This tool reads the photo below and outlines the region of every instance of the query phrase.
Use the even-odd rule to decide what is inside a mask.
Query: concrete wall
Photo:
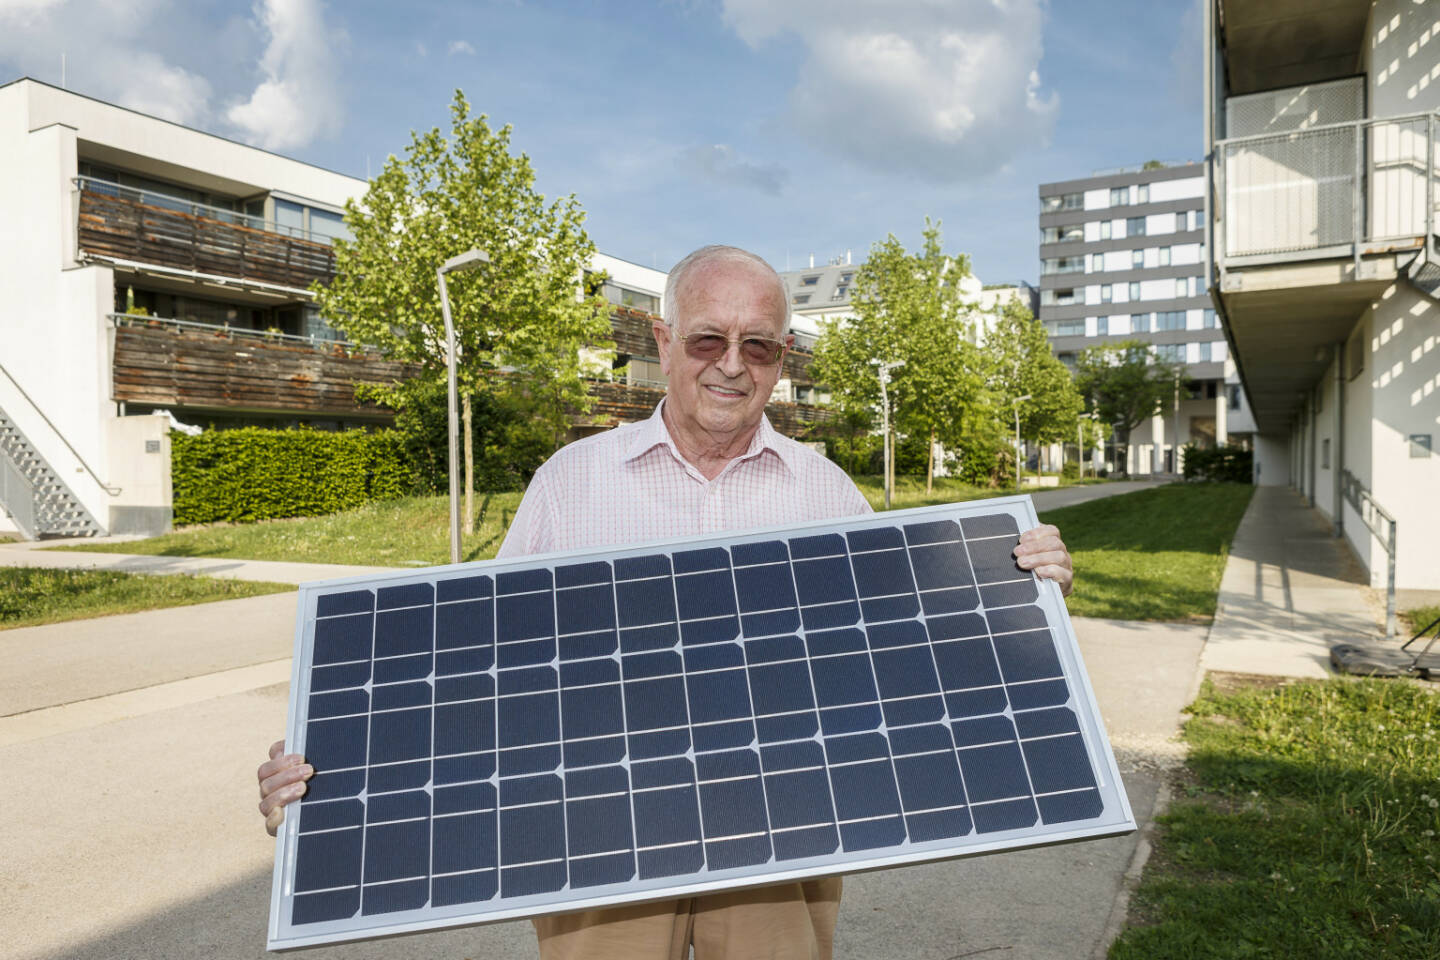
[[[111,501],[106,525],[111,534],[138,534],[153,536],[170,531],[173,519],[173,506],[171,476],[171,446],[168,415],[112,417],[106,423],[109,452],[109,478],[121,490]]]
[[[1286,485],[1292,483],[1291,458],[1291,437],[1271,434],[1257,434],[1254,438],[1254,448],[1255,482],[1259,485],[1273,486]]]
[[[1440,6],[1432,0],[1375,0],[1371,10],[1363,55],[1367,84],[1366,96],[1369,117],[1387,117],[1440,109],[1440,47]]]

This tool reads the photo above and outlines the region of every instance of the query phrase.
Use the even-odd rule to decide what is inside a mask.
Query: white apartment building
[[[1040,185],[1040,277],[1039,314],[1058,358],[1072,368],[1084,348],[1132,339],[1147,342],[1158,360],[1183,364],[1186,380],[1177,386],[1178,399],[1165,404],[1118,449],[1113,442],[1107,456],[1111,468],[1139,474],[1176,474],[1184,466],[1178,452],[1185,444],[1222,445],[1253,430],[1220,324],[1203,284],[1204,218],[1204,166],[1192,163],[1138,167]]]
[[[1266,0],[1207,0],[1205,38],[1206,233],[1210,243],[1203,282],[1220,312],[1256,424],[1256,481],[1299,488],[1353,546],[1377,587],[1386,584],[1392,552],[1398,588],[1440,588],[1440,347],[1437,157],[1440,144],[1440,5],[1410,0],[1343,0],[1321,6]]]

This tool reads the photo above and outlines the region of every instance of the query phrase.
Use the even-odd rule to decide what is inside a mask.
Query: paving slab
[[[0,545],[0,565],[35,567],[55,569],[90,569],[139,574],[190,574],[233,579],[297,584],[308,581],[397,571],[405,568],[325,564],[201,557],[180,557],[39,549],[32,543]]]

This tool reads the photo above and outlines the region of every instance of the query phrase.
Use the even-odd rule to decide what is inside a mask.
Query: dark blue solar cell
[[[1029,606],[992,611],[987,613],[991,633],[996,636],[1026,630],[1049,629],[1044,612],[1039,607]]]
[[[1007,685],[1006,691],[1013,710],[1029,710],[1044,707],[1061,706],[1069,700],[1069,687],[1063,679],[1054,680]]]
[[[437,678],[435,682],[437,703],[493,697],[495,692],[494,681],[490,676],[483,674],[468,675]]]
[[[808,665],[804,662],[787,663],[754,665],[749,669],[750,692],[753,699],[754,713],[758,716],[815,708]]]
[[[412,819],[431,816],[430,794],[422,790],[414,790],[369,796],[367,802],[367,816],[370,823],[377,823]]]
[[[676,577],[674,582],[679,618],[683,620],[692,620],[728,616],[736,614],[734,591],[730,570],[698,573]]]
[[[394,610],[384,610],[376,614],[375,625],[374,656],[378,658],[428,652],[433,649],[433,607],[425,606]]]
[[[555,583],[556,588],[596,584],[608,584],[611,579],[610,564],[601,561],[559,566],[554,569]]]
[[[709,673],[692,679],[688,686],[691,724],[698,724],[750,716],[752,712],[750,704],[747,673],[743,668]]]
[[[430,706],[434,688],[429,684],[419,680],[385,685],[376,685],[372,692],[372,710],[383,711],[407,707]]]
[[[683,753],[691,747],[691,735],[687,726],[679,728],[647,733],[632,733],[627,738],[628,754],[632,760],[641,760],[650,758],[670,756]],[[635,729],[632,722],[631,729]]]
[[[627,655],[660,650],[669,650],[675,647],[680,640],[676,624],[661,624],[654,626],[627,629],[620,631],[620,652]]]
[[[608,656],[616,651],[618,642],[616,631],[611,630],[597,633],[563,637],[558,640],[558,653],[561,660],[579,659],[593,657]]]
[[[306,725],[306,734],[303,750],[308,762],[318,771],[333,770],[359,766],[365,763],[369,719],[366,715],[337,719],[312,721]]]
[[[369,792],[386,792],[421,788],[431,777],[432,764],[429,759],[379,766],[371,766],[368,772],[366,787]]]
[[[973,828],[973,824],[968,807],[909,814],[905,816],[906,829],[912,843],[921,843],[935,840],[961,837],[970,833]]]
[[[431,904],[437,907],[486,901],[494,897],[498,889],[498,873],[494,870],[484,870],[469,873],[434,877],[432,881]]]
[[[556,690],[558,685],[558,673],[552,666],[531,666],[517,669],[500,669],[497,679],[497,693],[502,697],[507,697],[512,695]]]
[[[981,746],[998,742],[1013,742],[1016,738],[1012,720],[1003,716],[977,718],[952,724],[952,733],[958,747]]]
[[[693,746],[698,751],[712,751],[752,746],[756,739],[755,722],[747,715],[742,719],[710,723],[694,726],[692,734]]]
[[[777,636],[746,640],[744,645],[747,661],[751,664],[797,659],[807,657],[804,642],[797,636]],[[863,634],[860,646],[863,650]]]
[[[816,659],[811,662],[814,686],[818,703],[822,706],[838,706],[877,700],[877,695],[868,655],[843,655]]]
[[[783,542],[779,541],[764,541],[752,543],[736,544],[729,547],[735,566],[788,562],[790,557]]]
[[[958,524],[950,519],[937,521],[908,524],[903,527],[906,542],[912,546],[956,540],[961,539],[961,531]]]
[[[511,641],[554,636],[554,600],[552,594],[546,592],[508,596],[501,595],[496,601],[495,640],[500,643]]]
[[[890,760],[885,759],[831,768],[830,772],[839,819],[843,821],[864,819],[899,813],[901,808]]]
[[[438,652],[435,657],[434,670],[437,677],[477,673],[488,670],[494,661],[495,648],[491,645],[469,649]]]
[[[637,731],[685,725],[687,721],[687,708],[685,684],[681,677],[672,677],[630,682],[625,683],[625,700],[626,714],[629,730]]]
[[[985,618],[977,614],[966,614],[927,618],[925,622],[927,631],[933,644],[947,640],[989,636],[989,628]]]
[[[617,582],[615,587],[617,606],[617,621],[622,628],[636,627],[671,622],[676,619],[672,581],[668,577],[653,579]]]
[[[316,665],[330,664],[367,659],[372,656],[373,618],[369,613],[341,616],[315,621],[312,663]]]
[[[837,829],[832,825],[818,827],[792,830],[771,835],[776,859],[782,861],[803,858],[833,855],[839,847],[839,838]]]
[[[928,645],[875,651],[872,655],[876,680],[881,697],[885,699],[899,698],[939,692],[940,688],[933,663],[931,651]]]
[[[639,791],[658,787],[691,783],[695,780],[693,764],[688,759],[681,757],[672,757],[664,759],[633,764],[630,773],[633,789]]]
[[[975,803],[1030,795],[1030,786],[1018,744],[1011,742],[982,746],[962,748],[959,752],[960,762],[970,800]]]
[[[739,643],[722,643],[702,646],[688,647],[683,650],[683,658],[686,671],[691,674],[703,671],[745,666],[745,650]]]
[[[851,560],[854,578],[860,597],[865,598],[911,593],[915,589],[905,551],[883,551],[869,554],[852,555]]]
[[[583,587],[558,591],[555,598],[557,631],[561,634],[589,633],[604,630],[612,630],[616,626],[613,588],[608,584]]]
[[[879,848],[897,845],[906,839],[904,819],[899,816],[856,822],[840,824],[841,841],[846,851],[854,851]]]
[[[825,759],[822,745],[812,740],[803,742],[787,743],[778,743],[761,747],[762,764],[765,771],[769,773],[824,765]]]
[[[968,545],[976,581],[982,584],[1009,581],[1029,576],[1028,572],[1021,569],[1016,563],[1013,552],[1018,543],[1017,539],[1002,538],[990,540],[970,541]]]
[[[861,614],[859,604],[854,601],[815,606],[806,606],[801,608],[802,621],[807,631],[852,626],[860,622]]]
[[[572,687],[589,686],[602,683],[617,683],[621,680],[620,664],[614,659],[608,658],[601,660],[592,660],[562,663],[560,667],[560,682],[563,687]]]
[[[428,899],[429,882],[424,877],[409,881],[365,886],[362,897],[362,915],[373,915],[418,909],[424,906]]]
[[[1030,827],[1037,823],[1038,813],[1035,802],[1030,796],[1017,799],[985,804],[972,804],[970,809],[977,833],[985,833]]]
[[[910,618],[919,614],[919,606],[914,593],[892,597],[864,600],[861,604],[863,616],[867,623],[875,623]]]
[[[958,766],[953,752],[937,754],[894,758],[894,768],[905,812],[916,812],[966,804],[966,797]]]
[[[497,804],[497,795],[495,786],[487,782],[467,783],[451,786],[436,786],[433,790],[433,811],[437,819],[448,814],[481,812],[494,809]]]
[[[627,769],[618,765],[607,767],[568,771],[564,784],[565,795],[570,799],[629,791],[630,779]]]
[[[509,747],[555,742],[559,740],[558,694],[554,692],[500,698],[498,712],[498,746]]]
[[[1066,822],[1096,818],[1103,813],[1104,805],[1097,789],[1091,789],[1040,797],[1036,798],[1042,820],[1047,824]]]
[[[700,839],[700,828],[695,786],[691,784],[660,788],[634,793],[633,798],[637,846],[646,847]]]
[[[356,796],[365,788],[366,772],[363,768],[329,773],[322,771],[317,767],[317,772],[307,783],[306,800],[316,802]]]
[[[501,892],[503,897],[517,897],[556,892],[562,889],[567,879],[567,869],[564,860],[558,862],[505,868],[501,869]]]
[[[826,740],[825,749],[830,765],[847,764],[865,760],[888,759],[890,755],[888,743],[885,737],[877,733],[864,733],[859,735],[832,737]]]
[[[683,664],[682,657],[676,651],[666,651],[652,652],[623,657],[623,672],[625,680],[633,680],[681,675]]]
[[[927,617],[958,613],[974,610],[980,602],[980,595],[974,587],[925,592],[920,594],[923,612]]]
[[[578,767],[618,762],[624,759],[627,753],[626,737],[618,735],[580,741],[568,740],[563,744],[563,755],[565,764],[572,769]]]
[[[884,720],[879,704],[866,704],[854,706],[823,709],[820,713],[822,731],[827,736],[832,736],[877,729]]]
[[[543,566],[526,570],[499,573],[496,578],[496,592],[501,595],[525,593],[539,591],[551,591],[553,584],[551,572]]]
[[[960,522],[966,539],[990,537],[1008,534],[1018,534],[1018,527],[1014,518],[1007,514],[990,514],[982,516],[962,518]]]
[[[834,813],[831,803],[831,788],[826,771],[813,769],[766,775],[765,786],[772,830],[778,830],[834,823]]]
[[[437,705],[434,712],[434,754],[439,755],[464,754],[495,749],[495,705],[493,700],[485,700]]]
[[[311,671],[310,688],[312,692],[341,689],[361,686],[371,679],[371,664],[368,660],[364,662],[338,666],[316,667]]]
[[[489,576],[472,576],[466,577],[440,580],[436,581],[436,598],[438,603],[491,597],[493,593],[493,586]]]
[[[770,612],[743,615],[741,619],[742,633],[747,637],[767,636],[794,632],[800,625],[799,618],[794,608]]]
[[[892,726],[939,722],[946,719],[946,709],[944,699],[938,695],[927,697],[910,698],[902,700],[887,700],[881,705],[886,724]]]
[[[866,651],[868,647],[866,634],[858,629],[838,629],[821,632],[809,632],[806,636],[809,657],[818,658],[837,653]]]
[[[846,553],[846,542],[840,534],[822,534],[789,540],[790,556],[796,560],[839,555],[843,557]]]
[[[526,805],[558,802],[563,799],[564,788],[562,779],[555,775],[542,775],[502,780],[500,790],[501,807],[515,807]]]
[[[916,585],[920,591],[973,584],[973,579],[969,561],[963,544],[956,542],[913,547],[908,551]]]
[[[877,650],[887,648],[928,644],[928,637],[923,626],[919,621],[910,620],[871,626],[867,631],[870,648]]]
[[[291,919],[292,924],[298,925],[333,920],[349,919],[358,913],[360,902],[360,886],[355,886],[350,888],[298,895],[294,898]]]
[[[373,765],[416,759],[430,756],[431,738],[431,711],[427,709],[410,709],[384,713],[373,714],[371,718],[369,762]]]
[[[369,698],[364,690],[351,689],[329,693],[314,693],[309,698],[307,714],[312,720],[330,717],[337,717],[369,712]]]
[[[981,636],[973,639],[949,641],[935,644],[930,650],[938,667],[942,688],[951,691],[990,686],[1002,682],[989,640]]]
[[[1044,739],[1023,741],[1022,746],[1035,793],[1042,794],[1096,787],[1096,782],[1083,739],[1078,732]]]
[[[724,549],[718,547],[678,552],[673,555],[674,573],[679,574],[710,570],[729,570],[729,556]]]
[[[1075,714],[1070,709],[1051,709],[1019,714],[1014,718],[1016,732],[1022,740],[1059,734],[1079,732],[1080,728]]]
[[[947,725],[934,724],[904,729],[890,729],[888,735],[892,754],[897,756],[955,750],[953,740]]]
[[[437,649],[452,649],[492,644],[494,637],[493,600],[478,600],[438,605],[435,609],[435,645]]]
[[[793,566],[793,574],[800,605],[823,604],[855,599],[856,595],[852,581],[849,562],[844,556],[795,562]]]
[[[569,882],[572,889],[577,889],[608,884],[621,883],[634,879],[636,872],[635,855],[629,851],[621,853],[570,860]]]
[[[301,802],[299,813],[300,817],[299,830],[303,833],[363,825],[365,817],[365,805],[357,799],[344,799],[325,802]]]
[[[629,798],[624,795],[574,799],[567,801],[566,816],[569,857],[574,857],[628,850],[633,847]]]
[[[497,815],[493,812],[436,817],[433,823],[432,855],[434,873],[454,873],[496,866],[497,848]]]
[[[755,722],[756,736],[761,743],[774,743],[813,736],[818,730],[818,721],[816,712],[808,710],[800,713],[757,718]]]
[[[692,645],[726,643],[734,642],[742,633],[738,617],[728,616],[714,619],[688,621],[681,624],[680,629],[683,644]]]
[[[433,771],[433,779],[436,784],[457,784],[488,778],[496,772],[495,753],[485,752],[449,757],[438,757],[434,760]]]
[[[561,688],[561,712],[565,740],[624,733],[624,712],[621,686],[617,683],[576,689]]]
[[[377,591],[376,610],[383,610],[420,605],[427,606],[434,602],[434,586],[428,582],[421,582],[381,588]]]
[[[374,595],[369,589],[328,594],[317,597],[316,617],[322,617],[372,611],[374,604]]]
[[[369,825],[365,830],[364,882],[368,884],[380,881],[398,880],[427,874],[429,865],[429,819],[422,821],[376,824]]]
[[[705,845],[705,855],[707,867],[713,871],[753,866],[767,863],[773,855],[769,835],[760,836],[748,836],[716,841],[707,841]]]
[[[660,877],[684,875],[698,871],[703,866],[704,856],[700,843],[690,844],[638,851],[636,857],[640,878],[646,880]]]
[[[361,869],[362,829],[355,828],[316,834],[304,834],[300,836],[296,860],[295,891],[302,892],[360,883]]]
[[[423,679],[433,671],[433,653],[422,653],[376,660],[373,665],[372,674],[372,683],[377,684],[397,683],[402,681]]]
[[[1032,577],[1014,583],[985,585],[980,587],[981,600],[987,608],[993,608],[1033,603],[1038,597],[1036,583]]]
[[[738,597],[740,610],[744,612],[766,611],[784,608],[794,608],[796,604],[793,586],[786,567],[763,567],[736,568],[734,572],[735,590]]]
[[[660,554],[644,556],[620,558],[614,561],[614,576],[616,581],[652,578],[668,578],[672,572],[668,556]]]
[[[847,533],[846,537],[851,552],[885,550],[904,547],[905,543],[901,530],[894,527],[879,527],[868,529],[854,530]]]

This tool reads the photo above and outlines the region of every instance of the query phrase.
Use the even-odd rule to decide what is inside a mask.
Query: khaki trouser
[[[534,923],[538,935],[541,960],[685,960],[693,943],[695,960],[830,960],[841,893],[841,877],[831,878],[661,902],[537,918]]]

